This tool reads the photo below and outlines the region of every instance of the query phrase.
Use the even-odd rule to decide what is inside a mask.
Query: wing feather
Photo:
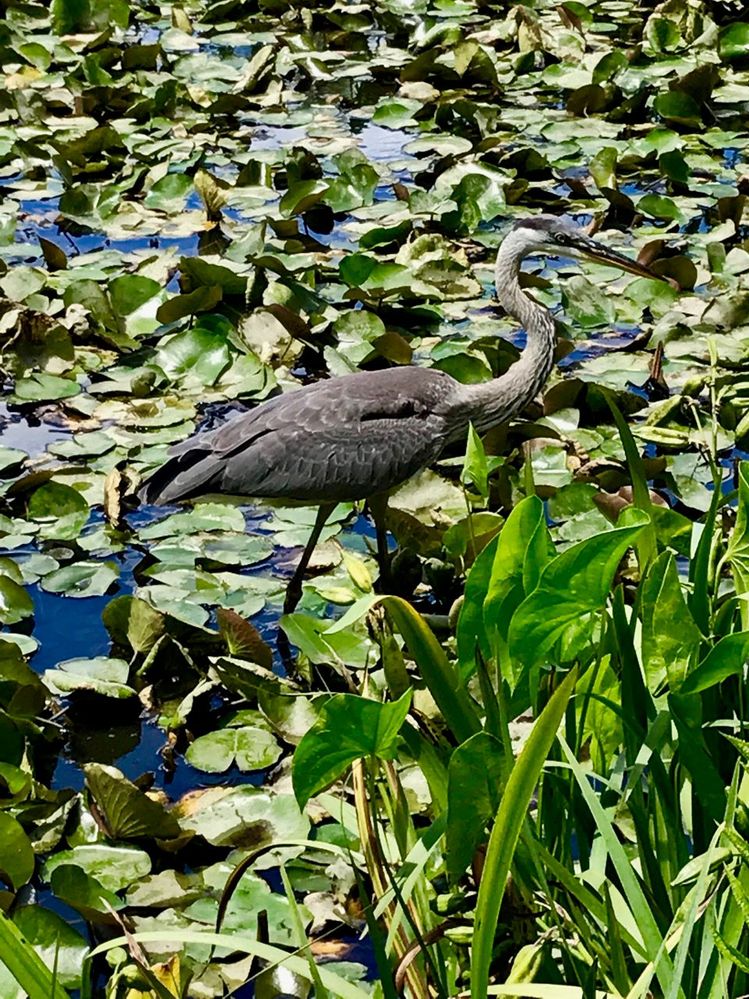
[[[358,499],[396,486],[438,457],[447,439],[447,425],[442,413],[452,386],[458,386],[447,374],[430,369],[408,367],[382,371],[361,373],[323,381],[272,399],[207,434],[198,434],[175,446],[164,466],[157,470],[142,489],[142,498],[151,503],[169,503],[213,491],[252,496],[286,497],[309,502]]]

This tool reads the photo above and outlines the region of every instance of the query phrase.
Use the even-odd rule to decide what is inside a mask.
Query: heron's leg
[[[386,494],[378,494],[369,498],[368,503],[375,525],[378,563],[380,571],[380,585],[386,592],[390,587],[391,576],[390,569],[390,555],[387,540],[387,506],[388,498]]]
[[[294,610],[302,595],[302,584],[305,572],[318,541],[324,525],[337,504],[333,503],[323,503],[319,508],[311,534],[300,560],[287,587],[283,609],[283,613],[290,613]]]

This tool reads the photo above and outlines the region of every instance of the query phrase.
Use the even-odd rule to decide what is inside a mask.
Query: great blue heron
[[[641,276],[655,277],[650,270],[587,236],[579,229],[554,216],[544,214],[517,222],[502,242],[496,258],[495,277],[496,293],[505,310],[525,327],[528,342],[519,360],[502,376],[481,384],[463,384],[439,369],[411,366],[355,373],[318,382],[269,400],[209,433],[199,433],[172,448],[168,460],[146,483],[140,495],[148,503],[167,504],[215,492],[255,497],[286,498],[320,505],[308,543],[287,588],[284,612],[293,610],[301,596],[303,576],[326,521],[338,502],[366,499],[375,522],[381,577],[387,574],[386,508],[388,492],[437,459],[448,444],[465,439],[470,421],[479,433],[509,419],[534,398],[546,381],[554,362],[555,326],[551,312],[523,292],[519,282],[519,268],[524,257],[534,253],[591,258]]]

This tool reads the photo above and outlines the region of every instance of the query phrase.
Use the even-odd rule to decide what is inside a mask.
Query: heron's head
[[[514,224],[503,244],[511,244],[505,248],[520,257],[534,253],[559,256],[590,259],[642,277],[655,278],[659,276],[634,260],[589,237],[581,228],[553,215],[541,214],[534,217],[520,220]]]

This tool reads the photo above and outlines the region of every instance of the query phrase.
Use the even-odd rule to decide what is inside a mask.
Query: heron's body
[[[604,255],[618,266],[643,274],[645,270],[550,216],[540,216],[511,231],[499,250],[496,268],[497,293],[506,310],[524,325],[529,341],[519,360],[503,376],[479,385],[465,385],[439,370],[412,366],[352,374],[315,383],[270,400],[209,433],[199,434],[172,448],[168,462],[153,474],[141,493],[146,501],[165,504],[216,492],[318,503],[322,510],[287,597],[287,609],[295,603],[301,591],[301,576],[327,516],[337,502],[383,496],[438,458],[448,443],[464,439],[470,422],[481,432],[512,417],[534,398],[549,376],[554,356],[554,323],[549,311],[524,294],[519,285],[519,267],[524,256],[533,251],[550,252],[549,238],[566,241],[568,254]],[[386,556],[382,520],[377,521],[379,556]]]
[[[318,382],[280,396],[232,420],[211,433],[200,434],[174,447],[167,465],[150,479],[145,496],[163,504],[214,492],[260,497],[286,498],[313,503],[351,501],[389,491],[437,459],[448,443],[464,438],[473,409],[468,388],[442,371],[413,366],[353,374]]]

